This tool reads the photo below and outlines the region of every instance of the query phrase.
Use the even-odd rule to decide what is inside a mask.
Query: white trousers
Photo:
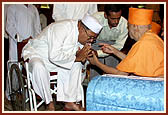
[[[38,95],[44,100],[46,104],[49,104],[52,100],[52,98],[50,90],[50,77],[49,72],[45,66],[43,62],[40,58],[32,58],[29,63],[30,72],[32,73],[31,79],[33,87],[33,88]]]
[[[70,70],[68,70],[61,68],[58,69],[58,84],[57,86],[58,88],[57,101],[72,102],[76,102],[81,101],[83,96],[84,96],[83,90],[82,83],[84,79],[84,75],[82,78],[82,64],[79,62],[75,62],[73,65],[72,69]]]
[[[80,62],[76,62],[75,64],[74,62],[72,69],[70,70],[64,68],[56,67],[57,69],[58,74],[57,85],[57,101],[72,102],[74,102],[82,100],[83,92],[82,82],[84,78],[81,78],[82,65]],[[50,79],[49,72],[50,68],[45,66],[45,65],[41,59],[39,58],[32,58],[29,63],[30,69],[31,74],[32,72],[32,84],[35,91],[46,103],[46,104],[50,103],[51,100],[52,102],[52,98],[50,90]],[[54,72],[53,70],[52,72]]]
[[[9,38],[9,60],[12,60],[17,61],[18,59],[17,46],[17,41],[10,37]]]
[[[13,38],[9,37],[9,60],[12,61],[16,62],[18,60],[17,49],[17,43]],[[8,77],[10,76],[8,76],[5,82],[6,82],[6,86],[5,95],[8,100],[10,100],[9,93],[9,89],[10,91],[9,86],[10,86],[9,82],[9,78]],[[17,80],[15,81],[17,82],[13,81],[13,85],[16,87],[18,87],[17,76],[15,75],[13,75],[14,78],[13,79]],[[11,64],[12,66],[12,63],[6,66],[9,66],[7,69],[9,69],[9,70],[6,71],[10,71],[10,69]],[[5,64],[7,64],[6,62]]]

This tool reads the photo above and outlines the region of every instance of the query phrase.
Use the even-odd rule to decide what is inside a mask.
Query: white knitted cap
[[[81,20],[84,25],[86,26],[92,31],[97,34],[99,33],[102,28],[102,26],[96,18],[90,15],[86,14],[85,15],[82,19],[83,20]]]

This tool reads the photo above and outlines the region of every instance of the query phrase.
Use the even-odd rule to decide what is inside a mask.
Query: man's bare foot
[[[84,111],[84,107],[83,109],[80,105],[73,103],[75,102],[66,102],[64,108],[65,111]]]
[[[47,111],[55,111],[55,109],[53,101],[51,102],[47,105]]]

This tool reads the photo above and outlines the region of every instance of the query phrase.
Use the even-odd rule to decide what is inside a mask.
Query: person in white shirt
[[[8,7],[7,15],[7,19],[6,30],[9,35],[9,60],[13,60],[17,61],[18,59],[17,46],[17,42],[16,37],[18,34],[19,38],[19,42],[21,42],[26,39],[29,38],[33,38],[37,36],[41,31],[41,28],[39,14],[37,9],[34,5],[28,4],[13,4]]]
[[[7,11],[7,12],[6,31],[9,36],[9,60],[12,61],[18,61],[18,55],[17,46],[17,42],[25,42],[29,39],[36,37],[41,31],[40,21],[38,12],[35,6],[34,6],[30,4],[10,4]],[[10,100],[9,91],[9,81],[7,77],[6,82],[5,96],[7,100]],[[17,77],[15,76],[13,76],[15,80],[16,81],[12,84],[17,87],[18,86]],[[19,36],[19,40],[17,40],[17,36]],[[12,64],[8,65],[11,66],[11,65]]]
[[[84,18],[83,17],[86,13],[91,15],[92,14],[98,11],[97,8],[97,4],[54,4],[52,18],[56,21],[58,21],[68,19],[72,19],[76,20]]]
[[[10,5],[11,4],[4,4],[4,38],[8,39],[9,36],[8,35],[6,31],[6,27],[7,17],[7,10]]]
[[[5,82],[7,78],[7,62],[9,57],[9,53],[5,51],[8,51],[9,49],[9,37],[6,31],[6,27],[7,15],[7,10],[10,5],[11,4],[4,4],[4,80]],[[6,82],[4,84],[4,90],[6,90]]]
[[[123,48],[125,43],[128,36],[127,21],[122,15],[122,9],[123,5],[121,4],[106,4],[104,7],[104,12],[98,12],[92,15],[95,17],[96,17],[103,26],[103,28],[98,37],[95,44],[93,44],[93,49],[95,46],[95,50],[97,50],[97,54],[99,58],[100,61],[105,64],[109,66],[114,67],[118,65],[119,61],[115,56],[107,54],[102,52],[102,50],[98,49],[97,44],[100,43],[106,43],[110,44],[117,49],[120,50]],[[90,79],[97,75],[102,74],[98,68],[92,65],[90,71]]]
[[[85,15],[81,21],[75,20],[68,20],[60,21],[53,23],[48,26],[44,30],[39,36],[34,39],[29,40],[29,41],[23,49],[22,55],[25,60],[29,59],[30,71],[32,74],[32,83],[35,91],[45,102],[48,106],[48,110],[54,110],[54,106],[52,98],[50,91],[49,72],[58,72],[57,87],[57,101],[65,102],[64,110],[74,110],[79,111],[84,109],[81,106],[74,103],[82,100],[83,92],[82,82],[84,78],[82,76],[82,68],[83,64],[91,51],[91,45],[90,45],[99,33],[102,27],[99,23],[97,19],[89,15]]]

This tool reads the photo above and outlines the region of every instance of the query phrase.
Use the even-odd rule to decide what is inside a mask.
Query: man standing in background
[[[56,21],[58,21],[68,19],[73,19],[75,20],[82,19],[85,14],[87,13],[91,15],[94,13],[98,11],[97,8],[97,4],[54,4],[52,18]]]
[[[4,80],[5,82],[7,77],[7,63],[9,56],[8,52],[6,52],[5,53],[6,49],[8,51],[9,49],[8,45],[9,47],[9,37],[6,31],[6,27],[7,15],[7,10],[10,5],[11,4],[4,4]],[[5,87],[4,90],[6,90],[6,82],[5,83],[4,86]]]
[[[105,53],[101,51],[103,50],[98,50],[97,44],[98,46],[98,43],[106,43],[110,44],[117,49],[120,50],[123,48],[125,43],[128,36],[127,21],[122,15],[122,11],[123,5],[121,4],[106,4],[104,7],[104,12],[98,12],[93,15],[95,17],[96,17],[103,26],[103,28],[98,37],[95,44],[93,44],[93,49],[95,46],[95,50],[97,50],[97,54],[99,58],[99,62],[100,61],[105,64],[112,67],[116,67],[118,65],[119,61],[114,55],[110,55],[106,53]],[[90,71],[90,78],[91,78],[99,74],[102,74],[100,69],[95,66],[92,65]],[[100,47],[98,48],[100,49]]]
[[[39,14],[37,9],[34,5],[28,4],[12,4],[8,7],[7,14],[7,19],[6,26],[6,30],[9,36],[9,60],[13,61],[17,61],[18,60],[17,43],[18,42],[23,42],[28,40],[32,38],[35,38],[41,31],[40,21]],[[6,95],[9,100],[8,93],[8,85],[7,83],[7,88]],[[19,39],[18,41],[17,37],[18,35]]]
[[[16,60],[16,62],[18,58],[17,55],[17,43],[16,36],[19,35],[20,41],[18,42],[20,42],[27,39],[28,38],[33,38],[37,36],[41,31],[40,21],[39,14],[37,9],[34,5],[28,4],[13,4],[8,8],[7,15],[7,19],[6,30],[9,35],[9,60]]]

